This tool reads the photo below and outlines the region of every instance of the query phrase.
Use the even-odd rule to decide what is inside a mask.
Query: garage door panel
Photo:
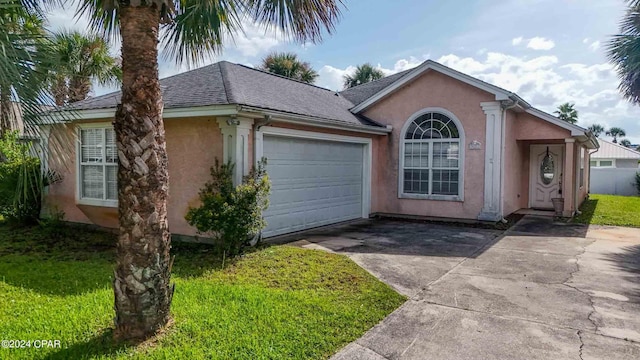
[[[268,225],[264,232],[265,237],[301,230],[356,218],[362,217],[363,179],[363,145],[347,143],[272,136],[265,135],[263,153],[267,160],[267,170],[272,183],[269,208],[264,214]]]

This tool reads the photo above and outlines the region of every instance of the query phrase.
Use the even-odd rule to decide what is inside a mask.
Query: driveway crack
[[[582,360],[583,360],[583,354],[584,342],[582,338],[582,331],[578,329],[577,334],[580,341],[579,354],[579,358]]]
[[[599,328],[598,322],[594,319],[594,315],[598,313],[595,307],[595,303],[592,295],[589,293],[575,286],[568,284],[573,278],[580,270],[580,262],[583,255],[585,254],[587,245],[583,246],[583,250],[580,254],[576,255],[576,270],[570,273],[568,278],[561,284],[574,290],[584,295],[588,298],[591,309],[593,310],[588,314],[587,319],[591,322],[594,327],[594,332],[598,334]]]

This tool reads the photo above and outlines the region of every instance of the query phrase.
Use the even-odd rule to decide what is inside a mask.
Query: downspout
[[[501,154],[502,164],[500,174],[500,208],[501,222],[505,223],[509,222],[504,218],[504,190],[505,168],[506,139],[506,134],[507,114],[508,110],[512,109],[518,106],[518,102],[513,100],[509,101],[505,101],[501,102],[502,114],[502,118],[501,120],[502,124],[501,137],[502,135]]]

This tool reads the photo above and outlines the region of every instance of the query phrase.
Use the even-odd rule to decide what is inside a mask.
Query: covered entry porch
[[[526,113],[519,113],[507,120],[505,155],[505,176],[504,197],[505,215],[523,209],[554,210],[553,199],[563,199],[562,214],[565,217],[572,217],[589,194],[589,164],[590,152],[597,148],[597,143],[590,133],[579,127],[551,117],[560,122],[558,127]]]
[[[539,210],[554,210],[554,199],[562,199],[563,205],[562,216],[567,217],[573,216],[588,193],[588,174],[584,173],[588,170],[588,154],[585,148],[578,143],[573,137],[562,140],[526,141],[519,141],[519,146],[523,147],[522,171],[527,181],[523,181],[521,191],[526,197],[526,204],[523,208]]]

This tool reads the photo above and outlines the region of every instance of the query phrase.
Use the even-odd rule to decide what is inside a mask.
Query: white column
[[[502,219],[502,200],[501,196],[502,178],[501,174],[503,163],[502,155],[503,135],[503,111],[500,102],[484,102],[480,104],[486,116],[486,126],[485,157],[484,166],[485,170],[484,183],[484,194],[483,207],[478,217],[479,220],[488,221],[497,221]]]
[[[249,158],[249,138],[253,123],[253,119],[234,117],[222,117],[217,119],[220,128],[222,133],[223,141],[223,162],[231,161],[235,165],[233,179],[236,185],[241,183],[243,176],[247,175],[250,169]]]
[[[575,180],[576,175],[575,170],[575,138],[565,138],[564,164],[563,175],[562,177],[563,185],[564,209],[563,216],[568,217],[573,216],[575,197]]]

